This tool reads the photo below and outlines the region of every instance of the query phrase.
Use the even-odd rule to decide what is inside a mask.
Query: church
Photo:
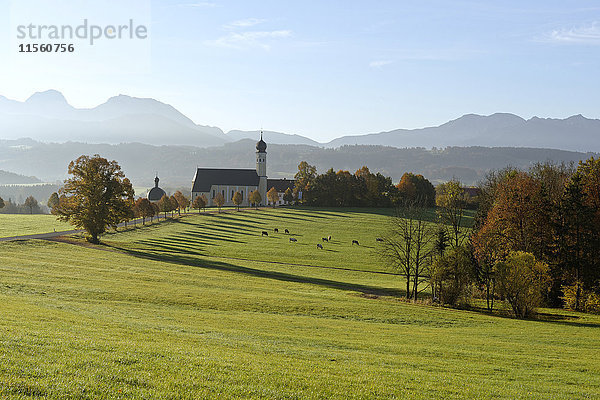
[[[236,191],[241,193],[243,200],[241,206],[250,206],[249,197],[251,192],[258,190],[261,196],[262,202],[260,205],[273,205],[267,198],[267,192],[274,187],[279,194],[279,199],[276,205],[283,204],[283,194],[287,188],[294,189],[295,180],[279,179],[267,179],[267,172],[266,159],[267,153],[266,151],[267,145],[263,140],[261,131],[261,137],[256,146],[256,169],[227,169],[205,168],[197,168],[193,181],[191,193],[191,199],[192,203],[198,196],[204,195],[208,201],[207,206],[213,206],[215,197],[217,193],[221,193],[225,200],[225,206],[234,206],[232,199]]]

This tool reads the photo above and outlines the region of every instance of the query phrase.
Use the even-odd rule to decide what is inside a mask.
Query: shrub
[[[524,318],[529,316],[534,312],[535,308],[540,306],[543,298],[542,293],[549,288],[550,278],[548,265],[537,260],[533,254],[524,252],[511,252],[505,261],[497,264],[497,278],[500,294],[505,297],[510,304],[516,317],[519,318]]]
[[[564,285],[561,287],[563,294],[561,298],[564,302],[565,308],[572,310],[576,309],[577,290],[580,289],[579,310],[592,313],[600,313],[600,296],[594,291],[584,290],[581,283],[576,283],[572,285]]]

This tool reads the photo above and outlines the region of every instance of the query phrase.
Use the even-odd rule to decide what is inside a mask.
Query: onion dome
[[[257,142],[256,147],[257,151],[262,153],[266,152],[267,145],[263,140],[262,135],[262,131],[260,141]]]
[[[150,190],[148,194],[148,200],[152,202],[156,202],[160,200],[165,194],[166,196],[166,192],[158,186],[159,180],[158,176],[156,176],[155,179],[155,187]]]

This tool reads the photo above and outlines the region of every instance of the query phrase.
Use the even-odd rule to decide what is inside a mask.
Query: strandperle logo
[[[136,25],[133,19],[129,19],[128,24],[114,25],[99,25],[89,24],[88,19],[84,19],[81,25],[41,25],[37,24],[19,25],[16,27],[17,33],[17,39],[47,40],[55,40],[78,39],[87,40],[91,46],[97,41],[106,39],[111,40],[125,39],[130,40],[138,39],[143,40],[148,38],[148,29],[146,25]]]

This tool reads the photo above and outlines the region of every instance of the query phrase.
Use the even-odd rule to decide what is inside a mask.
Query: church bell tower
[[[262,199],[262,204],[267,204],[267,200],[266,196],[267,190],[267,182],[266,159],[266,150],[267,146],[262,137],[263,133],[261,129],[261,136],[259,140],[256,145],[256,168],[257,174],[259,178],[259,185],[258,189]]]

